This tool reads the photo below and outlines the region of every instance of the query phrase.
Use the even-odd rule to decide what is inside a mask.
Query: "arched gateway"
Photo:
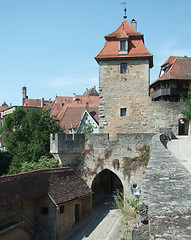
[[[96,175],[92,182],[91,189],[94,193],[93,197],[93,201],[94,201],[100,197],[104,196],[105,195],[113,195],[118,191],[119,191],[123,193],[123,185],[120,179],[115,173],[108,169],[104,169]]]

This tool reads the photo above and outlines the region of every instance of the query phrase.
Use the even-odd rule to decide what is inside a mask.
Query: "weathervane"
[[[123,18],[126,19],[127,18],[126,11],[127,11],[126,6],[126,2],[125,1],[120,3],[123,5],[125,5],[124,11],[124,15]]]
[[[125,7],[124,12],[125,15],[123,16],[125,20],[127,18],[126,13],[127,9]]]

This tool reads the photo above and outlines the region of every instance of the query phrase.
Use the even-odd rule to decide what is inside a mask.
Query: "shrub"
[[[120,213],[122,217],[123,227],[125,231],[125,234],[124,232],[126,239],[129,235],[130,238],[130,234],[132,230],[132,226],[133,224],[136,220],[136,216],[138,212],[139,208],[139,196],[136,196],[132,199],[126,199],[122,193],[118,191],[115,196],[115,204]]]
[[[113,168],[118,170],[120,166],[119,161],[118,159],[114,159],[112,162],[112,164]]]
[[[104,156],[106,160],[110,155],[111,155],[112,151],[113,150],[107,149],[104,150]]]
[[[137,169],[138,167],[143,166],[147,166],[150,156],[150,147],[144,144],[139,150],[140,152],[140,156],[132,158],[130,157],[124,157],[123,160],[123,172],[124,176],[126,175],[130,176],[131,171],[133,171]]]

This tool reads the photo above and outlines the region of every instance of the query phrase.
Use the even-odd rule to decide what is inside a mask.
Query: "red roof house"
[[[57,96],[56,98],[51,105],[49,109],[50,113],[50,115],[56,117],[59,121],[61,126],[65,131],[67,133],[73,133],[73,132],[76,128],[80,122],[83,114],[85,110],[89,112],[89,113],[94,112],[95,112],[94,117],[97,122],[99,122],[99,115],[98,111],[99,103],[99,95],[95,89],[95,87],[91,89],[86,89],[85,93],[82,95],[78,95],[74,94],[73,97],[67,97]]]
[[[80,222],[85,219],[91,214],[92,208],[92,192],[77,171],[71,167],[64,167],[66,168],[44,169],[31,172],[0,177],[0,234],[3,239],[15,239],[15,235],[18,239],[22,239],[28,233],[33,237],[24,239],[63,239],[64,235],[69,231],[76,222]]]
[[[180,95],[186,96],[187,95],[187,91],[189,87],[191,84],[191,58],[189,57],[170,56],[161,66],[161,68],[158,79],[150,85],[150,95],[153,101],[163,100],[166,101],[176,101],[174,102],[180,101]]]
[[[99,122],[99,115],[98,111],[99,101],[99,93],[97,92],[95,87],[89,89],[87,88],[83,95],[79,95],[73,94],[73,97],[63,96],[56,96],[55,100],[53,101],[48,101],[43,99],[34,99],[24,98],[23,105],[23,107],[34,108],[44,108],[49,111],[50,115],[57,118],[61,126],[65,131],[67,133],[71,133],[75,132],[75,130],[80,122],[85,110],[89,112],[90,114],[93,110],[96,114],[94,116],[96,122]]]

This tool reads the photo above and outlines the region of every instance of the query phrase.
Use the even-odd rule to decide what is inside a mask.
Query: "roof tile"
[[[0,206],[3,206],[17,203],[20,201],[32,199],[41,196],[46,195],[50,195],[56,205],[92,194],[92,191],[88,187],[86,183],[75,169],[71,167],[66,167],[62,168],[52,169],[47,169],[39,170],[31,172],[19,174],[0,177]]]
[[[162,75],[154,82],[151,85],[159,81],[168,80],[173,80],[171,79],[178,80],[191,80],[191,58],[189,57],[182,57],[170,56],[165,62],[165,63],[161,65],[161,68],[167,65],[169,66],[167,71]]]
[[[116,59],[114,58],[121,59],[126,59],[134,57],[139,58],[145,58],[149,59],[150,65],[151,68],[153,65],[153,58],[152,54],[148,51],[144,44],[143,36],[142,34],[135,31],[129,24],[126,20],[122,22],[122,23],[118,29],[112,33],[106,36],[105,35],[106,42],[103,48],[100,52],[95,58],[97,62],[104,59]],[[119,39],[126,39],[124,38],[128,39],[128,45],[129,43],[128,49],[128,53],[123,55],[119,55]]]

